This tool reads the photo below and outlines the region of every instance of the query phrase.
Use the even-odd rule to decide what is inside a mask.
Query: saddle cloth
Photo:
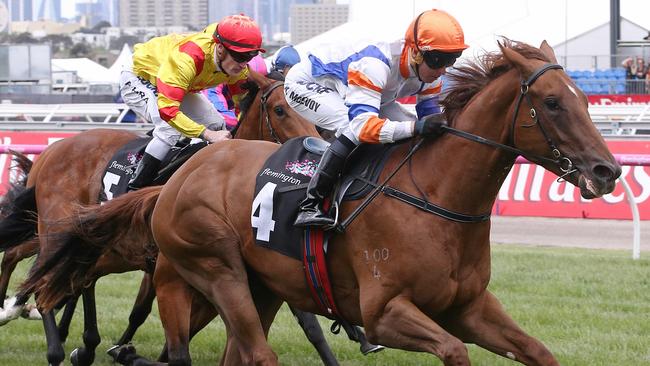
[[[118,150],[109,161],[102,177],[102,190],[99,198],[99,202],[104,202],[123,194],[127,192],[128,188],[128,183],[132,178],[137,166],[143,155],[145,149],[152,137],[143,137],[131,140]],[[196,152],[208,144],[198,139],[189,140],[181,139],[170,151],[162,162],[161,167],[152,185],[157,185],[164,184],[179,167]]]
[[[269,157],[256,177],[255,196],[252,204],[251,225],[257,245],[276,251],[298,260],[303,260],[303,248],[301,244],[303,237],[303,229],[293,226],[300,202],[304,199],[309,181],[314,174],[319,164],[322,152],[310,152],[304,146],[313,146],[313,141],[305,140],[313,137],[298,137],[285,142],[276,152]],[[350,160],[355,163],[345,167],[337,200],[354,200],[363,198],[376,184],[379,174],[395,145],[360,145],[353,153]]]

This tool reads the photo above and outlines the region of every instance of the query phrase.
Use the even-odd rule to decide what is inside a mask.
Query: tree
[[[110,45],[109,49],[114,50],[121,50],[124,44],[127,44],[131,46],[135,45],[136,43],[140,43],[141,41],[138,37],[130,35],[123,35],[118,38],[110,40]]]
[[[57,54],[63,50],[70,48],[73,44],[72,40],[69,36],[61,34],[50,34],[42,38],[42,42],[49,42],[51,45],[53,54]]]
[[[91,52],[91,48],[89,44],[85,42],[81,42],[74,45],[70,50],[70,56],[74,58],[85,57],[89,57]]]
[[[105,33],[104,28],[112,27],[112,24],[111,26],[110,22],[103,20],[98,23],[90,29],[90,33]]]
[[[12,36],[12,43],[38,43],[39,41],[34,38],[30,33],[24,32]]]

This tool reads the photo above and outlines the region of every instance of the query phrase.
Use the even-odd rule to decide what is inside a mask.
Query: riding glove
[[[415,122],[415,135],[421,135],[427,137],[436,137],[444,133],[444,128],[447,124],[443,113],[439,113],[426,116],[422,118]]]

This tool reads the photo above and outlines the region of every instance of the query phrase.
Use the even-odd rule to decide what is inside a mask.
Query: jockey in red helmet
[[[444,120],[439,116],[432,118],[424,118],[441,112],[437,101],[443,85],[440,78],[468,46],[464,42],[464,33],[457,20],[444,11],[433,9],[422,13],[408,26],[404,42],[351,42],[347,44],[344,39],[328,48],[317,49],[290,70],[285,81],[285,95],[289,105],[304,117],[322,128],[336,131],[337,138],[326,151],[307,189],[307,197],[301,202],[300,211],[294,224],[298,226],[325,226],[334,224],[334,220],[322,211],[322,200],[329,196],[348,155],[359,143],[390,143],[416,135],[435,136],[443,131]],[[396,99],[415,94],[417,117],[397,104]]]
[[[232,15],[224,18],[218,23],[208,26],[204,31],[187,35],[172,34],[155,38],[134,47],[133,64],[121,73],[120,89],[124,102],[144,119],[154,124],[153,138],[147,146],[143,155],[129,184],[129,189],[134,190],[150,184],[156,176],[162,160],[181,135],[201,138],[211,143],[231,138],[225,127],[224,119],[200,91],[221,84],[229,84],[234,91],[246,80],[248,73],[247,63],[260,52],[266,52],[261,46],[262,38],[259,28],[252,19],[244,15]]]

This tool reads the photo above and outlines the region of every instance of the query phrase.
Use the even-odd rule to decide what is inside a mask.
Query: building
[[[29,33],[38,38],[54,34],[60,34],[64,35],[76,32],[81,28],[81,25],[77,23],[60,23],[47,20],[40,21],[16,21],[11,23],[11,31],[14,33]]]
[[[157,27],[180,26],[186,26],[191,29],[200,30],[209,23],[208,18],[208,0],[120,0],[119,7],[119,23],[120,27]]]
[[[349,17],[349,9],[348,5],[342,4],[336,4],[336,0],[331,0],[316,4],[295,4],[290,7],[290,24],[291,42],[297,44],[314,37],[331,29],[347,22]]]
[[[35,0],[33,1],[35,13],[35,18],[32,20],[51,20],[57,22],[61,20],[61,0]]]
[[[33,20],[33,2],[30,0],[7,0],[6,3],[8,6],[9,13],[12,21],[29,21]]]
[[[50,20],[56,22],[61,21],[61,0],[0,0],[6,4],[12,21],[27,21]]]

